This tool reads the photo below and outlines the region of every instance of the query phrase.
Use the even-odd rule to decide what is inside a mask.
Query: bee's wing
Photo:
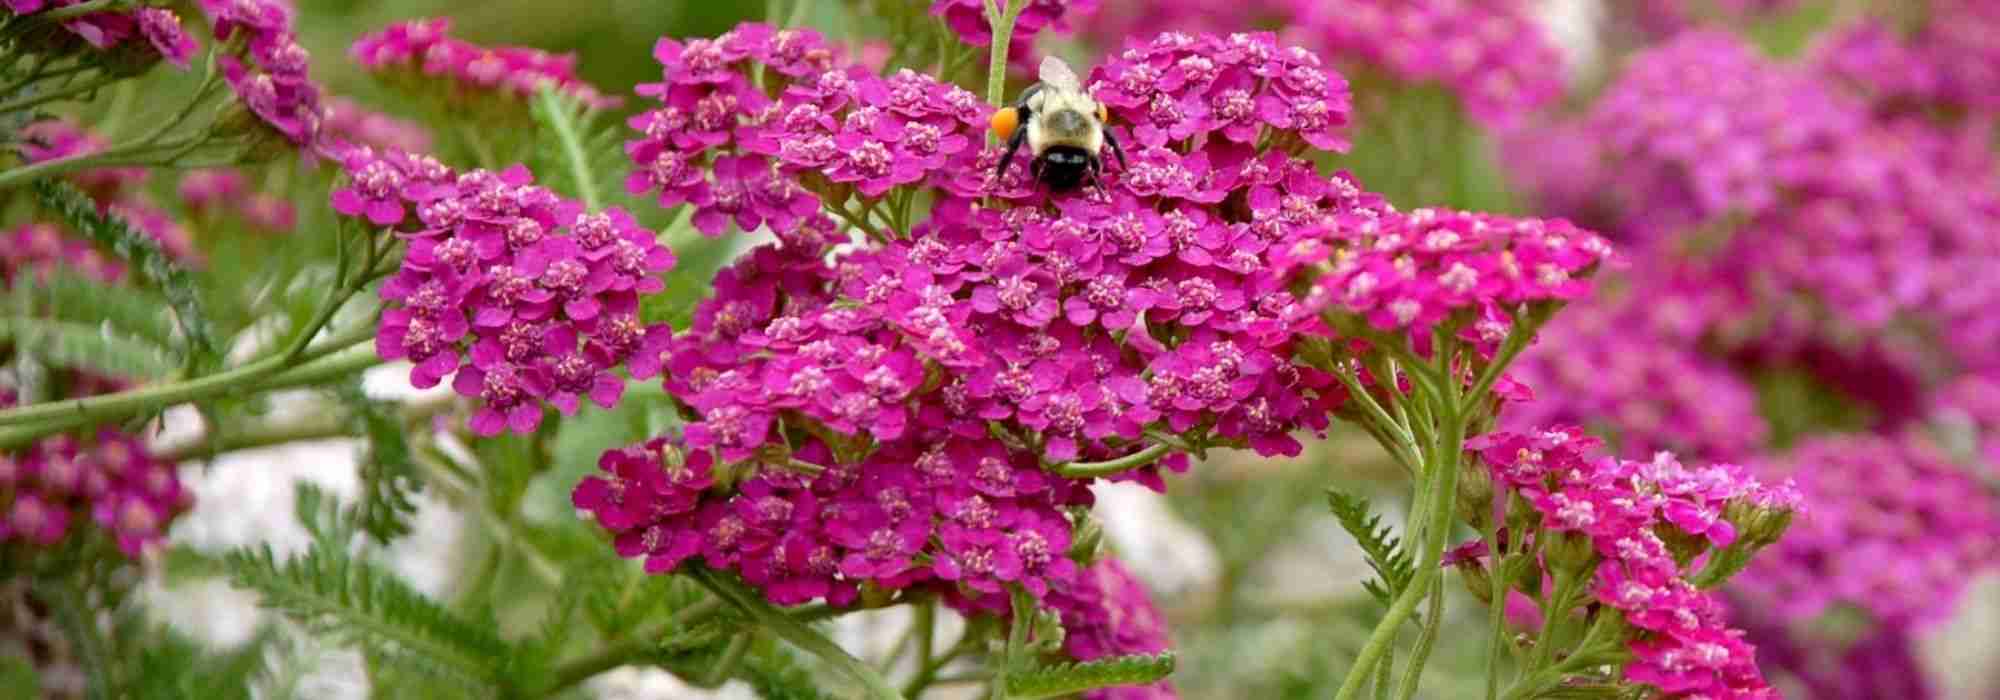
[[[1066,92],[1081,92],[1081,81],[1071,68],[1062,60],[1054,56],[1046,56],[1040,66],[1039,71],[1039,78],[1041,82],[1056,90]]]

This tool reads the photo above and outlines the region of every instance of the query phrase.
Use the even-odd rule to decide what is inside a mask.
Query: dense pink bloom
[[[1074,586],[1051,595],[1048,603],[1060,614],[1064,630],[1064,652],[1074,659],[1088,660],[1121,655],[1166,653],[1171,643],[1164,617],[1154,604],[1146,587],[1115,558],[1106,557],[1082,572]],[[1179,697],[1170,682],[1161,681],[1143,686],[1116,686],[1084,693],[1091,700],[1173,700]]]
[[[1104,8],[1086,21],[1085,31],[1112,45],[1128,36],[1161,32],[1227,31],[1249,26],[1283,26],[1282,39],[1310,48],[1338,64],[1376,71],[1407,83],[1437,83],[1457,94],[1471,117],[1491,126],[1511,126],[1565,93],[1564,59],[1533,13],[1532,3],[1513,0],[1474,2],[1443,0],[1183,0],[1169,3],[1119,3]]]
[[[1758,410],[1756,389],[1721,360],[1702,353],[1700,333],[1729,311],[1712,304],[1694,284],[1662,281],[1659,271],[1636,272],[1620,290],[1568,306],[1541,331],[1535,344],[1509,369],[1509,377],[1533,389],[1533,398],[1509,405],[1499,418],[1502,425],[1514,430],[1552,424],[1582,424],[1614,440],[1622,451],[1642,454],[1668,450],[1724,461],[1748,459],[1763,450],[1771,430]]]
[[[401,72],[445,82],[456,95],[499,94],[518,99],[530,97],[545,84],[594,108],[614,108],[621,100],[607,95],[579,78],[575,70],[575,55],[553,54],[536,48],[508,46],[484,47],[448,36],[450,19],[432,18],[397,23],[356,40],[348,50],[356,63],[377,74]]]
[[[392,152],[378,156],[365,147],[351,149],[344,160],[350,183],[332,194],[334,210],[409,237],[410,247],[399,271],[382,285],[381,296],[390,303],[377,336],[377,351],[385,358],[412,361],[411,384],[432,387],[451,374],[456,392],[481,402],[469,424],[475,434],[532,433],[540,424],[547,402],[568,416],[586,399],[608,408],[620,398],[625,384],[612,370],[623,367],[642,380],[657,374],[669,328],[639,322],[639,297],[665,288],[659,276],[674,265],[674,256],[621,209],[592,213],[534,184],[526,168],[456,174],[428,157]]]
[[[1421,209],[1406,214],[1393,212],[1338,221],[1277,251],[1292,264],[1311,263],[1318,276],[1306,301],[1310,307],[1359,317],[1375,328],[1406,333],[1418,343],[1428,344],[1429,328],[1454,315],[1479,322],[1467,323],[1460,334],[1489,353],[1506,335],[1505,311],[1523,304],[1567,301],[1582,297],[1589,289],[1586,277],[1611,257],[1611,247],[1595,234],[1561,220],[1519,219],[1481,214]]]
[[[1996,562],[2000,515],[1977,478],[1917,437],[1854,435],[1810,439],[1764,467],[1766,473],[1795,479],[1814,510],[1732,584],[1731,592],[1747,604],[1786,622],[1813,618],[1834,605],[1855,606],[1885,626],[1902,626],[1940,619],[1954,609],[1971,571],[1993,568]]]
[[[139,437],[105,428],[83,442],[68,436],[48,437],[15,454],[0,454],[0,490],[11,494],[10,499],[0,501],[0,542],[19,539],[44,547],[58,543],[79,524],[95,520],[126,555],[135,558],[161,544],[168,524],[192,504],[192,493],[182,488],[174,465],[154,460]],[[0,388],[0,396],[11,402],[11,388]]]

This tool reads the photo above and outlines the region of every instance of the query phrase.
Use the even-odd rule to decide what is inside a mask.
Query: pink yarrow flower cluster
[[[213,22],[215,39],[235,49],[218,60],[224,79],[253,116],[285,140],[303,149],[317,146],[320,126],[324,115],[319,88],[308,75],[310,57],[293,32],[291,9],[273,0],[202,0],[201,4]]]
[[[1462,2],[1450,0],[1343,0],[1328,2],[1312,0],[1186,0],[1168,3],[1138,3],[1106,7],[1085,20],[1084,31],[1106,42],[1118,42],[1122,37],[1168,31],[1189,32],[1225,30],[1248,25],[1283,27],[1283,39],[1312,49],[1338,63],[1380,73],[1406,83],[1438,83],[1457,95],[1472,118],[1492,127],[1511,126],[1565,94],[1564,58],[1536,17],[1531,3],[1508,0],[1497,2]]]
[[[343,160],[350,183],[332,195],[335,210],[410,239],[400,271],[385,282],[380,293],[389,303],[376,344],[382,357],[412,361],[411,383],[422,389],[453,375],[454,390],[481,403],[469,425],[477,435],[533,432],[542,420],[545,402],[570,415],[584,397],[608,407],[620,397],[625,383],[613,370],[623,367],[639,379],[656,375],[668,327],[640,323],[637,298],[664,288],[659,275],[671,267],[675,258],[625,212],[615,209],[593,213],[534,184],[526,168],[458,174],[429,157],[355,148]]]
[[[1407,213],[1390,211],[1340,219],[1306,233],[1275,253],[1286,266],[1305,266],[1317,275],[1304,303],[1308,309],[1361,320],[1375,329],[1403,334],[1422,347],[1428,347],[1431,328],[1450,319],[1460,324],[1459,337],[1490,355],[1510,333],[1510,312],[1525,305],[1560,303],[1580,298],[1590,289],[1586,277],[1612,258],[1612,248],[1601,238],[1564,220],[1518,219],[1501,216],[1421,208]]]
[[[443,17],[402,22],[357,39],[348,49],[353,60],[373,73],[444,82],[458,95],[499,95],[514,99],[526,99],[546,85],[591,107],[601,109],[616,107],[620,101],[577,77],[575,55],[555,54],[535,48],[508,46],[485,47],[449,36],[450,19]]]
[[[1723,361],[1700,351],[1701,335],[1731,311],[1691,280],[1672,280],[1661,270],[1633,271],[1617,290],[1570,305],[1542,329],[1535,342],[1508,371],[1509,378],[1534,389],[1534,397],[1508,405],[1499,416],[1501,427],[1525,431],[1540,425],[1579,424],[1612,439],[1622,452],[1647,453],[1666,450],[1724,461],[1746,460],[1760,453],[1770,436],[1769,424],[1759,412],[1757,390]]]
[[[140,438],[106,428],[84,442],[66,435],[45,439],[16,454],[0,454],[0,490],[10,494],[0,518],[0,542],[20,540],[44,547],[55,545],[85,520],[93,521],[114,538],[121,552],[135,558],[163,542],[168,524],[192,505],[192,494],[181,486],[173,465],[153,459]]]
[[[45,438],[15,453],[0,453],[0,543],[19,540],[43,547],[54,545],[86,523],[96,521],[127,556],[136,557],[162,543],[169,522],[192,505],[192,494],[181,486],[175,466],[155,458],[139,435],[106,428],[84,438],[66,435]],[[121,263],[52,225],[28,224],[0,236],[0,292],[20,284],[36,285],[44,275],[57,271],[115,285],[125,277]],[[57,370],[47,384],[62,387],[69,396],[86,396],[124,389],[117,379],[82,372]],[[0,373],[0,409],[16,405],[20,397],[12,373]],[[8,344],[0,342],[0,361],[10,355]]]
[[[1490,470],[1495,485],[1524,499],[1541,519],[1535,538],[1581,538],[1593,553],[1592,594],[1598,603],[1619,613],[1634,632],[1625,642],[1632,659],[1621,669],[1624,680],[1654,687],[1667,698],[1776,698],[1756,666],[1753,648],[1725,623],[1722,600],[1690,582],[1696,570],[1685,564],[1710,551],[1768,545],[1800,506],[1799,494],[1789,485],[1768,489],[1734,465],[1687,468],[1665,452],[1648,463],[1589,456],[1599,443],[1572,427],[1528,433],[1493,433],[1467,441],[1467,449],[1479,454]],[[1552,541],[1541,545],[1547,552],[1561,546]],[[1550,554],[1549,566],[1567,565]]]
[[[1745,607],[1786,623],[1811,620],[1837,604],[1863,609],[1880,626],[1907,629],[1949,616],[1974,573],[2000,565],[2000,514],[1979,477],[1916,434],[1902,436],[1846,435],[1811,438],[1762,468],[1770,476],[1795,479],[1812,506],[1811,516],[1800,520],[1789,534],[1732,583],[1731,592]]]
[[[25,127],[19,133],[20,141],[19,152],[24,162],[31,163],[88,155],[102,150],[108,145],[103,138],[72,122],[60,119],[37,121]],[[100,201],[117,198],[135,189],[146,180],[148,173],[143,168],[101,168],[82,171],[69,176],[70,180]]]
[[[96,50],[122,49],[128,47],[143,47],[138,50],[151,56],[148,60],[165,60],[181,70],[188,69],[198,45],[182,26],[180,18],[174,11],[160,7],[112,8],[63,20],[62,28]],[[59,9],[81,4],[87,0],[5,0],[1,3],[12,15],[28,17],[47,10]]]

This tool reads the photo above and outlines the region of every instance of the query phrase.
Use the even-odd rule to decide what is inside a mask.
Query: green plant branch
[[[1166,455],[1172,450],[1172,446],[1164,443],[1154,443],[1137,452],[1114,459],[1097,462],[1073,462],[1060,464],[1054,470],[1061,476],[1079,479],[1111,476],[1124,472],[1150,465]]]
[[[1423,668],[1427,662],[1439,633],[1444,612],[1443,590],[1444,586],[1441,580],[1439,584],[1433,587],[1430,600],[1430,613],[1424,623],[1416,646],[1402,680],[1396,697],[1400,700],[1412,700],[1420,686]]]
[[[747,613],[759,624],[793,646],[812,654],[843,672],[859,684],[868,700],[902,700],[902,696],[872,667],[856,658],[823,635],[774,607],[733,577],[701,567],[692,567],[690,574],[696,581],[719,597]]]
[[[1415,556],[1417,572],[1413,582],[1393,602],[1366,642],[1336,695],[1336,700],[1355,700],[1368,678],[1392,650],[1397,633],[1430,591],[1431,586],[1440,584],[1442,550],[1452,524],[1465,419],[1455,409],[1459,401],[1456,382],[1443,381],[1442,392],[1421,391],[1418,400],[1430,400],[1440,430],[1425,461],[1426,467],[1415,493],[1426,518],[1421,534],[1421,548]],[[1435,349],[1440,353],[1449,353],[1451,345]],[[1424,381],[1424,389],[1441,386]],[[1412,672],[1420,673],[1419,664],[1413,664]],[[1413,370],[1411,376],[1421,376]]]
[[[212,440],[205,440],[155,455],[162,461],[175,462],[207,459],[232,452],[297,442],[350,437],[351,432],[342,421],[307,420],[293,423],[258,425],[254,429],[226,433]]]
[[[294,387],[348,374],[381,363],[371,348],[374,330],[366,327],[330,340],[317,348],[341,350],[289,367],[276,355],[230,370],[189,380],[146,386],[116,393],[29,405],[0,412],[0,431],[0,449],[14,449],[41,437],[79,427],[116,421],[166,407],[228,395]]]
[[[31,17],[52,22],[58,22],[109,9],[113,7],[125,4],[125,0],[89,0],[89,1],[61,8],[52,9]]]

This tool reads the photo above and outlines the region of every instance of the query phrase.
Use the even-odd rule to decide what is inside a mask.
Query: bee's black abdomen
[[[1037,159],[1035,172],[1038,179],[1053,191],[1066,191],[1076,189],[1086,178],[1092,156],[1082,148],[1070,146],[1056,146],[1046,149]]]

